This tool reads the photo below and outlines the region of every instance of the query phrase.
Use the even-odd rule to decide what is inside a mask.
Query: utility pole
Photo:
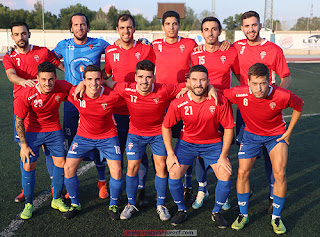
[[[265,0],[265,4],[264,17],[264,28],[267,29],[271,29],[273,32],[273,18],[274,4],[274,0]]]

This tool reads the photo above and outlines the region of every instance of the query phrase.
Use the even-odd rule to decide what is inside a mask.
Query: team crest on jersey
[[[35,55],[34,58],[38,63],[39,60],[39,56],[37,55]]]
[[[162,44],[158,44],[158,49],[161,53],[162,51]]]
[[[182,53],[183,53],[183,52],[185,48],[185,46],[184,45],[180,45],[179,47]]]
[[[59,102],[61,98],[58,94],[55,98],[56,101]]]
[[[226,60],[226,55],[225,57],[224,55],[220,57],[222,64],[224,64]]]
[[[263,51],[260,53],[261,59],[262,61],[266,55],[266,53],[267,52]]]
[[[107,103],[102,103],[101,105],[105,111],[106,107],[107,109]]]
[[[277,105],[273,102],[272,101],[269,105],[272,110],[274,110],[274,109],[276,106]]]
[[[140,52],[137,52],[135,55],[138,60],[139,60],[141,55]]]
[[[93,46],[93,44],[89,44],[91,45],[88,45],[91,50],[92,50]]]
[[[156,99],[153,99],[156,104],[160,103],[159,102],[159,98],[154,98]]]
[[[73,143],[72,147],[72,151],[74,151],[74,149],[76,149],[78,147],[78,143]]]
[[[84,73],[85,66],[83,65],[81,65],[79,66],[81,74],[83,71]]]
[[[209,109],[209,111],[213,114],[215,110],[215,106],[210,106]]]
[[[129,153],[133,147],[133,143],[129,143],[128,146],[128,147]]]

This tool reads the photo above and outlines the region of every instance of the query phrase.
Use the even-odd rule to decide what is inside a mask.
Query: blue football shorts
[[[128,133],[127,144],[126,149],[127,159],[130,160],[137,160],[141,159],[146,149],[147,144],[150,144],[152,153],[159,156],[167,156],[166,149],[163,140],[162,135],[152,136],[140,136]]]
[[[269,153],[279,142],[275,141],[283,135],[271,136],[262,136],[251,133],[247,131],[244,131],[242,142],[239,149],[238,156],[239,159],[250,159],[259,156],[261,156],[261,149],[264,145]],[[282,143],[287,143],[283,140],[279,141]]]
[[[92,159],[94,157],[89,155],[92,150],[96,149],[100,151],[100,156],[93,156],[96,157],[100,157],[100,161],[103,161],[103,159],[116,160],[122,161],[121,160],[121,153],[118,136],[113,137],[104,139],[92,139],[86,138],[76,135],[74,138],[67,155],[67,158],[81,158],[88,157]]]
[[[26,132],[26,136],[27,142],[29,146],[35,154],[35,156],[31,155],[30,156],[30,161],[31,163],[36,161],[39,156],[39,149],[43,144],[45,148],[45,149],[51,156],[58,157],[65,157],[66,155],[66,149],[65,138],[64,138],[62,130],[57,130],[59,131],[47,132],[41,132],[37,133],[33,132]]]
[[[220,156],[222,149],[222,142],[213,143],[209,144],[201,144],[189,143],[179,139],[176,145],[175,150],[175,154],[177,157],[180,164],[187,165],[192,165],[195,158],[199,156],[199,157],[203,158],[204,162],[205,168],[213,164],[216,164]]]

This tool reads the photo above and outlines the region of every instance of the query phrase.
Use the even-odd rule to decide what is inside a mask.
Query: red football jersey
[[[113,89],[121,95],[125,100],[130,113],[129,133],[141,136],[156,136],[161,134],[161,127],[165,113],[165,110],[169,101],[173,99],[178,93],[181,89],[185,87],[185,83],[181,83],[177,85],[167,84],[159,84],[157,83],[153,84],[153,90],[149,95],[145,96],[140,95],[136,88],[136,83],[126,84],[128,83],[116,83]]]
[[[290,72],[284,56],[283,52],[281,48],[275,44],[269,41],[265,40],[260,44],[255,46],[251,46],[247,43],[247,39],[236,41],[233,45],[236,49],[238,53],[238,56],[240,68],[240,85],[248,85],[248,71],[250,67],[256,63],[262,63],[266,65],[269,69],[270,77],[270,84],[276,84],[276,75],[277,73],[281,79],[290,75]]]
[[[71,84],[65,81],[61,80],[57,80],[55,84],[54,88],[52,92],[48,94],[42,94],[38,86],[38,84],[34,87],[30,88],[23,93],[14,100],[14,111],[15,115],[23,119],[24,119],[25,131],[28,132],[48,132],[57,131],[61,129],[59,117],[59,108],[61,103],[68,95],[69,91],[72,86]]]
[[[193,39],[179,37],[178,41],[172,44],[166,43],[165,38],[152,41],[152,45],[156,58],[155,64],[156,66],[156,82],[163,84],[176,84],[181,82],[185,82],[187,78],[191,64],[190,55],[193,50],[197,45]]]
[[[79,125],[77,131],[77,135],[85,138],[92,139],[104,139],[112,137],[117,136],[116,123],[113,116],[113,108],[118,104],[119,96],[118,94],[114,92],[109,88],[102,86],[101,95],[97,98],[93,99],[89,98],[84,92],[82,99],[74,100],[73,96],[76,86],[71,88],[69,93],[68,100],[70,102],[78,109],[80,118]]]
[[[283,116],[282,111],[289,107],[301,112],[303,105],[303,100],[299,97],[288,90],[272,85],[270,88],[270,92],[266,98],[257,99],[252,94],[249,86],[237,86],[227,90],[221,91],[232,104],[237,104],[245,123],[245,130],[251,133],[262,136],[274,136],[283,134],[286,130],[286,125]]]
[[[219,122],[226,130],[234,127],[233,115],[231,106],[227,99],[220,94],[218,94],[218,104],[216,107],[214,98],[208,99],[200,103],[194,102],[191,98],[190,91],[183,96],[183,97],[173,100],[170,105],[164,120],[163,123],[164,127],[169,128],[173,126],[182,119],[184,126],[181,132],[181,139],[189,143],[204,144],[216,143],[222,141],[222,134],[219,130]]]
[[[133,47],[127,50],[122,48],[121,46],[117,46],[113,45],[108,46],[105,52],[105,71],[108,75],[112,73],[112,77],[113,81],[133,83],[135,80],[136,64],[140,61],[145,60],[149,60],[155,64],[155,56],[152,47],[148,45],[143,44],[140,42],[135,41],[135,43]],[[129,113],[125,105],[122,107],[116,107],[113,113],[123,115],[128,115]]]
[[[231,87],[232,70],[236,74],[240,74],[239,64],[237,54],[237,52],[235,48],[231,46],[228,50],[224,51],[218,50],[212,53],[205,50],[205,46],[203,46],[202,50],[191,53],[191,66],[198,65],[198,64],[203,65],[207,68],[209,75],[210,82],[215,88],[220,89],[227,89]]]
[[[6,54],[3,58],[3,63],[5,70],[11,69],[11,68],[15,70],[18,76],[25,79],[36,79],[38,71],[38,65],[46,61],[53,63],[56,67],[60,65],[60,60],[50,51],[46,47],[42,47],[31,45],[29,53],[21,54],[16,50],[9,54],[11,55]],[[14,98],[21,93],[23,93],[24,87],[19,85],[14,84]]]

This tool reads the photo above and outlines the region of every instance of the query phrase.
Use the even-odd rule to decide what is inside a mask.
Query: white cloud
[[[9,7],[10,8],[16,9],[17,5],[15,0],[0,0],[0,3],[4,5],[5,6]]]
[[[25,0],[26,4],[28,8],[33,8],[34,4],[38,1],[36,0]]]
[[[108,13],[109,10],[111,6],[115,6],[115,7],[117,6],[113,3],[114,4],[109,4],[104,6],[103,8],[102,6],[102,10],[106,13]]]

